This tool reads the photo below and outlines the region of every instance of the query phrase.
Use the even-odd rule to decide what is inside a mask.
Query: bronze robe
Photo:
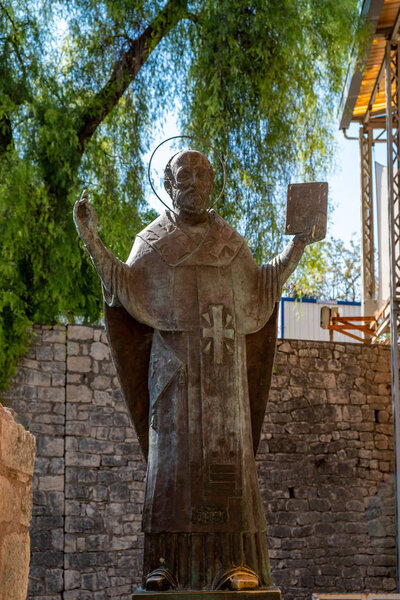
[[[169,212],[161,216],[138,235],[127,263],[114,266],[105,294],[108,305],[123,307],[123,313],[114,313],[124,320],[125,311],[145,328],[139,337],[117,339],[118,326],[113,325],[113,311],[122,309],[106,309],[106,317],[111,346],[123,389],[145,454],[148,449],[148,465],[142,529],[145,533],[145,573],[159,566],[161,558],[177,578],[182,588],[209,588],[219,570],[243,564],[255,570],[264,586],[271,584],[265,536],[266,524],[254,457],[261,429],[274,352],[276,329],[266,333],[269,346],[264,370],[270,372],[252,385],[265,385],[267,389],[259,394],[261,406],[249,401],[248,379],[249,359],[246,355],[246,345],[255,333],[266,327],[281,293],[283,265],[278,257],[259,269],[242,237],[213,211],[210,226],[205,235],[193,237],[180,230]],[[144,399],[143,382],[138,381],[138,374],[126,375],[126,368],[130,359],[126,349],[127,344],[144,369],[148,361],[148,399]],[[140,343],[145,335],[150,343],[147,349]],[[128,380],[132,376],[137,378],[136,388]],[[129,371],[136,371],[134,361]]]

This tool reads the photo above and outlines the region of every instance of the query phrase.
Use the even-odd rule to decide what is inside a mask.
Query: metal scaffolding
[[[363,315],[373,315],[376,309],[375,288],[374,247],[373,193],[372,186],[372,140],[373,140],[371,128],[364,126],[359,130],[360,140],[361,185],[361,204],[362,260],[362,297]]]
[[[355,49],[343,94],[340,128],[345,131],[352,121],[360,124],[359,134],[361,170],[362,258],[362,285],[364,317],[375,319],[373,342],[390,329],[392,380],[392,394],[394,429],[394,451],[396,482],[395,486],[397,554],[397,590],[400,591],[400,414],[399,367],[400,297],[400,18],[400,0],[364,0],[361,15],[368,25],[370,36],[366,49]],[[377,313],[374,266],[374,245],[372,148],[376,142],[387,142],[389,256],[387,257],[390,268],[390,298],[380,298],[383,303]],[[386,131],[386,140],[381,139]],[[387,258],[380,256],[381,261]]]
[[[397,589],[400,590],[400,554],[399,550],[400,530],[400,478],[397,473],[400,466],[400,425],[399,402],[399,361],[398,340],[400,309],[400,182],[400,103],[399,99],[400,91],[400,43],[389,40],[386,46],[386,117],[388,173],[389,223],[390,271],[390,320],[391,342],[392,388],[395,454],[396,492],[396,524],[397,546]]]

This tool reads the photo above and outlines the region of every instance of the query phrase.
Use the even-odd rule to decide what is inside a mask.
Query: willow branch
[[[153,21],[143,32],[140,36],[130,42],[129,47],[121,56],[114,65],[110,78],[101,90],[93,97],[80,116],[78,128],[79,152],[83,154],[86,143],[92,136],[99,125],[117,103],[129,85],[133,81],[152,52],[158,44],[182,19],[190,17],[186,9],[187,0],[169,0],[163,10],[157,15]]]
[[[18,46],[13,38],[10,39],[12,40],[10,40],[16,54],[18,62],[19,62],[24,74],[26,76],[26,72],[24,63],[21,54],[20,54]],[[13,19],[4,5],[3,2],[0,2],[0,7],[3,11],[10,22],[16,36],[18,36],[18,29]]]

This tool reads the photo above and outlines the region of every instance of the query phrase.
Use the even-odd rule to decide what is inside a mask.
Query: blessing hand
[[[81,198],[74,205],[73,217],[80,237],[85,241],[90,233],[96,236],[97,232],[97,227],[98,219],[96,211],[89,202],[88,191],[85,189],[82,194]]]

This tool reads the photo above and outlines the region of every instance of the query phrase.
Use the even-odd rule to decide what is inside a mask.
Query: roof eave
[[[379,19],[384,2],[384,0],[364,0],[361,13],[361,18],[364,19],[365,23],[370,25],[370,32],[366,41],[362,49],[354,48],[352,58],[350,62],[339,108],[339,114],[341,114],[339,129],[347,129],[353,119],[353,112],[360,90],[363,76]]]

